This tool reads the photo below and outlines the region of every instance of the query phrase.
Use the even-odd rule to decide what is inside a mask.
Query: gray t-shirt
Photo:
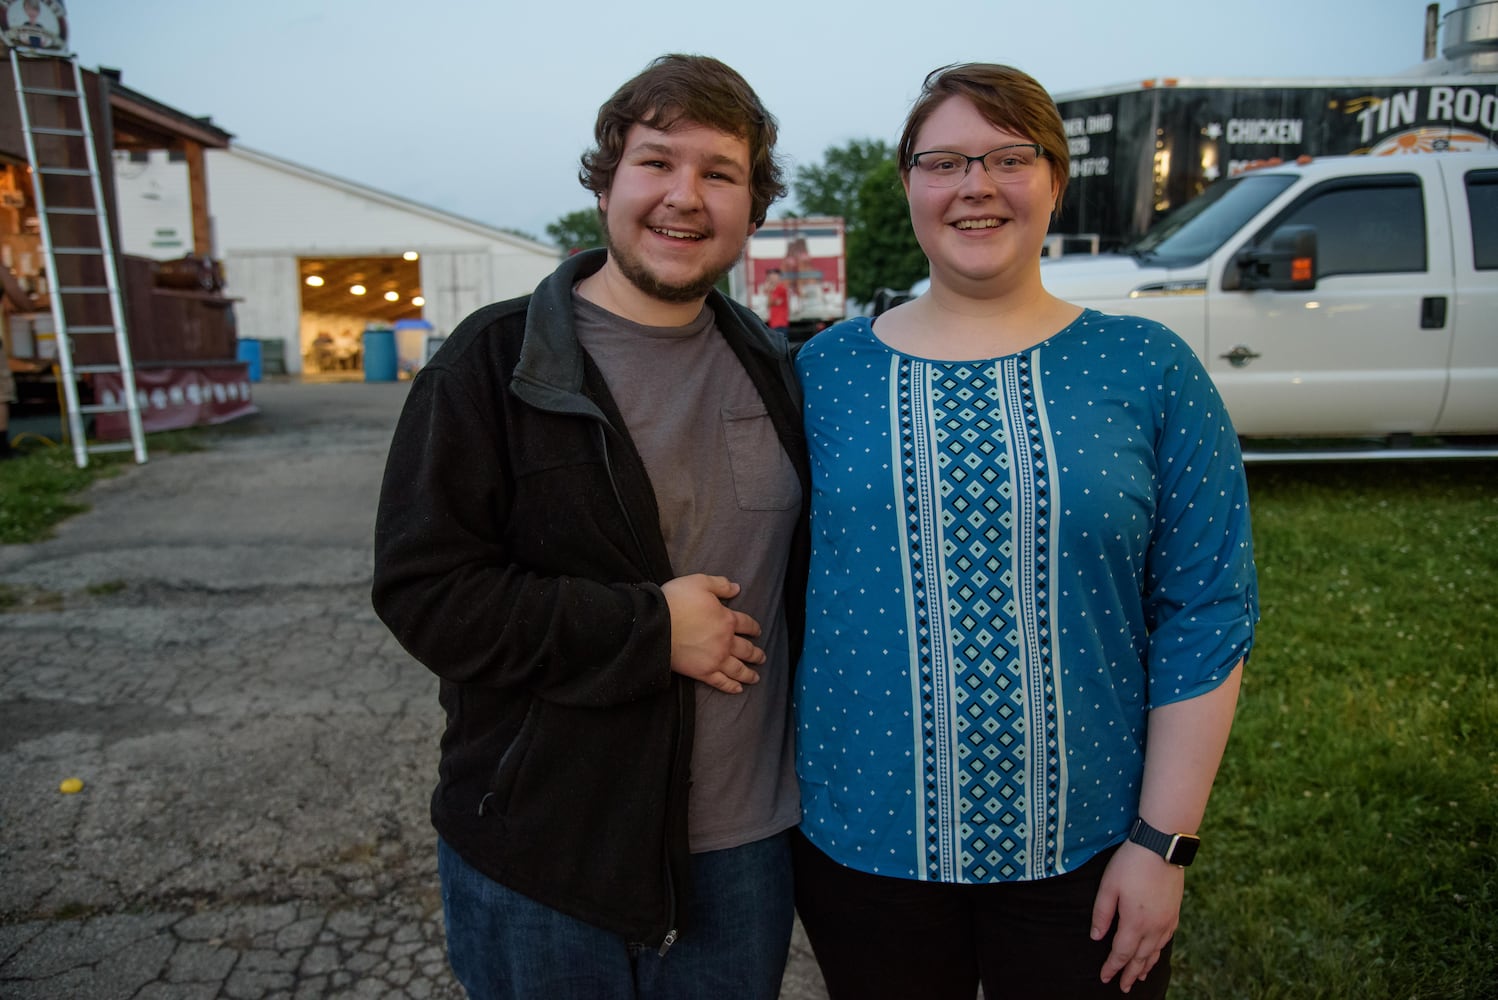
[[[739,694],[725,694],[703,683],[695,683],[697,708],[689,817],[691,851],[718,850],[753,842],[793,826],[800,820],[787,676],[791,668],[782,596],[788,554],[802,499],[799,481],[756,388],[717,329],[711,308],[685,327],[647,327],[619,317],[573,293],[578,339],[603,373],[648,472],[659,507],[661,526],[675,573],[680,577],[698,572],[725,576],[741,584],[741,594],[728,604],[760,622],[767,661],[757,668],[762,679]]]

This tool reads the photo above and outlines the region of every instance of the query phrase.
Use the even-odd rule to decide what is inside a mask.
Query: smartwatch
[[[1184,868],[1193,862],[1200,846],[1200,838],[1194,835],[1181,833],[1166,833],[1152,827],[1142,818],[1136,818],[1131,828],[1127,839],[1154,852],[1168,863]]]

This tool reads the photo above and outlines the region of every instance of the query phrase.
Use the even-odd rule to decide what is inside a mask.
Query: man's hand
[[[726,693],[741,693],[745,684],[757,683],[760,675],[750,667],[764,662],[765,652],[750,640],[760,635],[760,626],[751,616],[728,608],[722,602],[738,595],[740,586],[724,577],[700,574],[672,579],[661,587],[669,607],[671,623],[671,645],[670,668],[674,671],[714,687]]]
[[[1120,991],[1127,993],[1136,981],[1143,980],[1159,959],[1162,950],[1176,930],[1184,889],[1184,870],[1169,864],[1153,852],[1126,841],[1111,858],[1103,876],[1093,910],[1091,935],[1094,941],[1104,938],[1116,915],[1118,924],[1109,955],[1101,971],[1101,980],[1106,983],[1121,972]]]

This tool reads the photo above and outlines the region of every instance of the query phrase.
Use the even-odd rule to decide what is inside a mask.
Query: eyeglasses
[[[970,156],[949,150],[929,150],[911,156],[909,167],[923,182],[932,187],[949,187],[958,185],[968,173],[972,164],[982,163],[989,176],[999,182],[1010,182],[1022,179],[1046,153],[1041,144],[1026,143],[1001,146],[979,156]]]

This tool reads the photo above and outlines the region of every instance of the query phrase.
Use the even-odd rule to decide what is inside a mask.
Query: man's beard
[[[622,275],[642,292],[660,301],[675,304],[694,302],[703,299],[738,260],[738,255],[720,270],[705,272],[686,284],[674,285],[663,282],[643,263],[615,243],[610,230],[606,213],[602,225],[608,252]]]

